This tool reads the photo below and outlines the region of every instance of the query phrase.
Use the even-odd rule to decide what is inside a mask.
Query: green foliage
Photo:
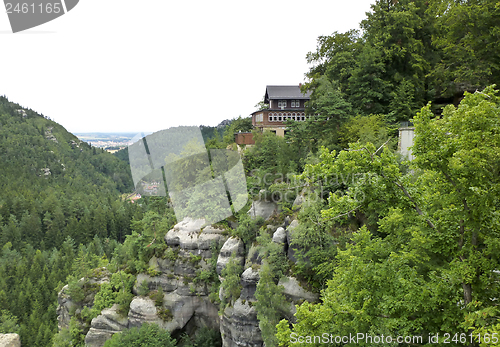
[[[17,318],[8,311],[7,310],[3,310],[1,311],[0,312],[0,334],[14,333],[18,333],[19,331],[19,326],[17,323]]]
[[[68,279],[68,295],[76,302],[82,302],[85,297],[85,288],[84,290],[85,283],[85,279],[81,280],[73,276],[69,276]]]
[[[165,176],[173,178],[169,184],[170,194],[174,194],[176,202],[176,215],[180,220],[186,217],[197,218],[204,218],[209,221],[222,220],[229,216],[229,209],[227,196],[221,193],[219,186],[212,181],[214,175],[218,176],[227,171],[223,168],[229,168],[235,165],[239,160],[239,156],[236,152],[226,151],[210,151],[211,162],[209,159],[205,146],[196,139],[193,139],[188,142],[180,149],[180,153],[171,153],[165,158],[165,162],[169,164],[165,166]],[[233,184],[240,185],[245,183],[238,180]],[[238,197],[233,200],[239,201]]]
[[[256,111],[264,110],[269,108],[269,104],[267,102],[266,104],[264,100],[262,100],[255,105],[253,106],[258,110]]]
[[[234,134],[240,132],[238,131],[245,132],[249,132],[253,129],[252,122],[252,117],[247,117],[243,118],[240,116],[232,120],[230,126],[225,129],[223,139],[226,146],[230,144],[234,143]]]
[[[350,119],[341,126],[339,130],[339,149],[345,149],[349,147],[349,143],[359,142],[363,144],[368,142],[374,144],[377,148],[384,144],[392,136],[394,136],[394,132],[388,124],[386,115],[370,115],[368,116],[357,116]],[[391,148],[393,148],[396,142],[395,140],[391,142]]]
[[[223,290],[223,297],[221,301],[220,311],[223,312],[226,307],[230,306],[239,298],[241,291],[242,287],[240,279],[240,276],[243,270],[241,265],[237,262],[234,252],[230,258],[228,263],[222,272],[222,276],[223,280],[221,285]]]
[[[146,274],[148,274],[148,275],[153,277],[157,276],[161,274],[161,271],[159,271],[151,267],[147,267],[149,268],[146,270]]]
[[[320,139],[319,145],[323,145],[331,148],[336,141],[336,136],[339,126],[351,117],[353,112],[351,103],[347,101],[345,96],[336,82],[332,82],[325,76],[321,76],[316,81],[315,91],[307,105],[306,112],[315,116],[308,119],[306,127],[311,139]]]
[[[198,271],[194,281],[195,281],[195,283],[203,282],[208,284],[212,282],[213,277],[211,272],[206,270],[200,270],[202,269],[198,270]]]
[[[87,306],[85,306],[81,312],[80,315],[83,321],[87,323],[90,323],[93,318],[95,318],[95,316],[93,316],[92,310]]]
[[[150,291],[148,283],[146,280],[143,280],[140,284],[138,288],[138,294],[141,296],[147,296]]]
[[[234,134],[240,132],[249,132],[253,129],[251,117],[242,118],[240,115],[238,118],[235,118],[230,121],[230,124],[223,127],[212,128],[203,126],[202,128],[202,133],[207,149],[226,149],[230,145],[234,144]]]
[[[234,134],[240,132],[249,132],[253,129],[251,117],[247,117],[243,118],[240,116],[231,120],[230,121],[229,125],[214,127],[201,126],[200,128],[202,132],[203,139],[208,150],[209,149],[224,149],[234,143]]]
[[[323,135],[320,129],[310,134],[308,128],[337,122],[355,115],[366,116],[383,113],[392,124],[411,119],[419,109],[429,101],[436,100],[443,104],[457,103],[464,90],[480,89],[490,84],[500,84],[499,48],[497,44],[500,32],[497,24],[500,20],[500,8],[495,0],[476,1],[472,2],[408,0],[398,1],[380,0],[371,5],[371,10],[361,24],[361,31],[351,30],[344,33],[335,32],[330,36],[320,36],[317,41],[317,50],[306,55],[308,63],[312,66],[307,74],[309,80],[304,89],[313,91],[309,105],[310,114],[320,114],[319,119],[328,114],[333,115],[325,122],[308,121],[307,127],[298,124],[294,127],[296,142],[300,140],[304,146],[313,143],[313,148],[323,145],[332,150],[337,148],[337,132],[333,131]]]
[[[53,347],[70,347],[72,346],[70,330],[68,328],[64,328],[56,334],[53,338]]]
[[[113,289],[113,284],[104,282],[106,283],[101,284],[99,292],[98,291],[94,298],[94,303],[91,311],[90,320],[98,316],[104,308],[109,308],[115,303],[117,294]]]
[[[84,339],[85,335],[83,333],[83,329],[79,321],[74,316],[70,318],[69,331],[71,339],[71,344],[72,346],[83,347],[84,345]]]
[[[110,282],[115,290],[117,291],[115,302],[119,305],[119,313],[125,316],[128,314],[129,309],[132,298],[133,298],[132,289],[135,282],[135,276],[134,276],[123,271],[118,272],[113,274]]]
[[[361,331],[376,334],[425,334],[429,332],[470,331],[481,334],[499,332],[498,313],[493,299],[498,295],[499,240],[499,100],[492,87],[466,97],[458,107],[447,107],[438,119],[427,106],[416,117],[414,113],[430,100],[457,104],[464,90],[480,89],[490,83],[500,83],[499,44],[500,8],[496,1],[403,1],[377,0],[361,25],[362,29],[320,37],[316,51],[306,55],[311,67],[306,88],[313,91],[309,111],[320,116],[304,122],[291,122],[285,140],[270,134],[256,134],[257,144],[243,155],[250,193],[274,198],[285,189],[287,177],[304,169],[301,179],[308,185],[308,199],[317,196],[318,203],[302,210],[292,243],[297,260],[292,271],[317,289],[324,288],[321,304],[302,304],[292,331],[309,335],[325,331],[342,335]],[[152,255],[176,261],[177,253],[161,241],[175,221],[173,211],[167,207],[166,197],[144,197],[139,205],[120,200],[119,194],[132,190],[126,150],[119,154],[125,161],[79,141],[57,123],[0,97],[0,152],[2,156],[0,194],[0,331],[18,331],[24,346],[48,346],[57,329],[56,310],[57,293],[66,282],[72,299],[81,303],[96,286],[81,277],[98,276],[104,266],[116,273],[110,283],[100,286],[93,310],[86,308],[78,315],[87,322],[103,308],[118,302],[125,315],[132,297],[133,273],[146,272]],[[249,246],[256,240],[262,256],[268,261],[273,282],[289,271],[287,259],[265,230],[255,240],[260,224],[241,217],[236,234]],[[394,123],[414,117],[416,132],[413,164],[403,163],[387,147],[395,147],[395,140],[380,148],[394,132]],[[208,148],[226,148],[234,141],[234,132],[251,130],[251,118],[238,118],[224,128],[201,129]],[[223,309],[239,297],[241,267],[231,262],[225,270]],[[73,318],[69,329],[64,329],[53,338],[54,346],[82,346],[86,325]],[[218,285],[213,252],[209,270],[198,269],[195,282],[210,285],[210,299],[218,302]],[[259,308],[268,346],[277,342],[272,337],[277,315],[272,306]],[[178,169],[198,182],[213,168],[203,168],[195,155],[184,163],[197,170]],[[192,196],[190,213],[219,208],[210,195],[211,207],[192,204],[199,196]],[[291,332],[288,322],[281,321],[277,335],[280,342]],[[264,279],[270,292],[275,293],[272,283]],[[138,345],[154,343],[145,338]],[[157,311],[168,320],[169,313]]]
[[[221,333],[217,330],[212,329],[205,327],[201,327],[196,333],[193,342],[193,347],[221,347],[222,345]]]
[[[221,335],[219,331],[211,329],[207,327],[203,327],[195,331],[195,335],[190,337],[186,333],[182,336],[178,344],[179,347],[222,347],[222,342]]]
[[[498,25],[500,18],[500,8],[495,0],[477,1],[464,3],[446,0],[430,2],[428,11],[435,19],[435,31],[432,36],[432,43],[439,49],[441,58],[436,64],[431,73],[432,78],[437,90],[445,95],[452,95],[466,89],[476,88],[494,83],[499,85],[500,73],[500,66],[497,59],[500,52],[497,44],[500,33]]]
[[[69,236],[63,243],[61,248],[50,251],[36,251],[30,246],[20,252],[12,248],[12,244],[7,243],[0,250],[0,306],[11,314],[16,313],[22,345],[35,346],[48,346],[53,336],[57,331],[57,295],[64,285],[69,282],[69,293],[76,293],[75,298],[81,301],[89,292],[97,290],[96,286],[79,280],[82,273],[97,275],[99,271],[89,271],[91,264],[99,264],[103,252],[108,252],[112,244],[104,244],[101,248],[97,239],[85,246],[79,248],[78,253],[85,252],[86,256],[77,255],[74,242]],[[84,319],[90,320],[87,310],[80,315]],[[79,266],[79,270],[73,267]],[[10,318],[7,322],[11,322]]]
[[[116,297],[116,302],[119,306],[119,308],[117,312],[121,314],[123,316],[127,316],[130,308],[130,304],[134,296],[130,291],[123,291],[123,290],[119,292],[118,293]]]
[[[492,339],[492,337],[498,337],[500,333],[500,320],[498,308],[494,306],[484,308],[480,308],[483,304],[480,302],[472,302],[470,305],[471,312],[465,316],[465,321],[462,326],[472,332],[475,342],[479,344],[480,347],[493,346],[500,346],[500,342],[496,339]],[[480,337],[482,341],[479,341]]]
[[[118,334],[113,335],[113,337],[105,343],[104,347],[155,347],[159,346],[172,347],[176,346],[175,341],[171,336],[169,332],[158,327],[158,325],[145,323],[139,328],[132,328]]]
[[[261,189],[267,189],[274,183],[278,181],[284,181],[291,174],[295,173],[299,168],[299,154],[294,146],[288,143],[284,138],[277,136],[270,132],[256,133],[254,137],[257,143],[249,149],[245,151],[244,158],[245,169],[250,175],[247,180],[248,189],[251,196],[258,196]]]
[[[163,288],[160,286],[158,289],[158,290],[151,292],[150,297],[155,303],[155,306],[158,307],[162,307],[164,302],[164,295]]]
[[[237,228],[233,232],[233,236],[240,238],[243,242],[247,250],[251,247],[252,243],[256,240],[259,228],[264,225],[265,220],[261,217],[255,218],[257,219],[253,219],[246,213],[241,215],[239,219]]]
[[[158,211],[150,210],[145,213],[140,220],[133,221],[133,231],[131,235],[127,235],[123,245],[118,245],[113,258],[115,264],[120,265],[125,264],[130,272],[136,273],[145,272],[149,269],[148,263],[152,256],[158,257],[167,256],[173,257],[170,250],[163,241],[164,236],[167,231],[171,229],[175,222],[175,218],[172,209],[167,209]],[[156,272],[151,272],[152,276]],[[148,271],[154,271],[153,269]]]
[[[278,324],[280,317],[286,309],[283,304],[286,302],[283,292],[283,286],[277,286],[275,282],[275,274],[267,262],[264,262],[259,273],[260,277],[255,294],[257,301],[254,306],[256,307],[257,313],[257,317],[259,321],[259,327],[261,331],[263,340],[267,346],[273,347],[277,346],[276,331],[277,333],[276,325]]]
[[[261,228],[259,235],[257,238],[258,249],[259,255],[262,259],[266,260],[266,266],[270,268],[271,272],[273,275],[273,279],[278,280],[282,277],[287,275],[290,270],[288,260],[286,255],[283,251],[283,246],[272,241],[272,237],[265,228]]]
[[[169,321],[173,319],[173,315],[169,309],[167,308],[162,307],[158,307],[157,310],[157,316],[163,320],[165,322]]]
[[[82,319],[89,321],[99,315],[104,308],[112,307],[115,303],[119,305],[118,313],[125,315],[128,313],[129,306],[133,296],[132,291],[132,287],[135,280],[135,277],[122,271],[118,271],[111,276],[110,282],[105,282],[101,284],[99,289],[94,298],[93,306],[89,314],[82,314]]]
[[[201,261],[202,258],[201,255],[195,255],[192,253],[190,253],[189,256],[189,260],[190,264],[194,266],[199,264],[198,263]]]
[[[333,273],[335,266],[334,260],[337,252],[337,245],[341,242],[343,231],[333,223],[321,217],[321,211],[324,207],[322,201],[314,202],[308,201],[303,208],[298,216],[299,224],[292,232],[292,236],[291,247],[294,251],[294,255],[297,260],[293,267],[293,271],[296,276],[306,281],[309,285],[317,291],[324,286]]]
[[[42,117],[30,110],[25,110],[30,116],[20,117],[18,112],[22,107],[9,101],[4,97],[0,97],[0,150],[3,164],[0,170],[2,181],[0,197],[0,245],[10,241],[17,250],[29,244],[36,248],[45,249],[59,248],[69,235],[78,243],[89,243],[96,234],[102,239],[107,238],[121,239],[129,231],[130,211],[136,207],[119,199],[120,193],[132,188],[128,165],[106,152],[93,153],[91,147],[80,141],[58,124]]]
[[[210,248],[211,256],[208,262],[209,267],[207,271],[203,270],[198,270],[197,277],[196,275],[194,283],[202,282],[204,281],[207,285],[210,284],[209,293],[209,300],[213,303],[218,304],[220,303],[219,292],[220,286],[221,284],[216,270],[217,266],[217,262],[220,250],[222,245],[215,241],[211,243]]]
[[[165,250],[164,254],[164,258],[165,258],[171,261],[171,262],[175,262],[177,260],[178,256],[178,250],[174,250],[173,248],[169,247]]]
[[[500,116],[500,100],[491,86],[482,91],[466,95],[458,108],[450,106],[444,110],[442,118],[434,118],[428,105],[415,118],[415,144],[412,151],[416,157],[407,171],[398,161],[397,156],[386,148],[378,150],[371,144],[351,144],[350,150],[338,153],[322,151],[320,164],[307,166],[305,172],[328,176],[352,173],[362,174],[360,179],[346,182],[348,189],[344,195],[332,194],[328,200],[329,206],[321,211],[322,220],[340,223],[349,222],[349,215],[363,216],[364,225],[353,234],[350,241],[339,247],[331,277],[322,293],[322,304],[303,303],[298,309],[292,331],[300,335],[320,335],[324,330],[334,335],[345,335],[361,332],[373,335],[414,336],[450,332],[496,332],[498,323],[494,294],[500,289],[496,271],[500,261],[498,257],[500,228],[497,216],[499,201],[500,133],[497,126]],[[287,322],[279,324],[278,335],[282,344],[288,344],[284,336],[290,332]]]

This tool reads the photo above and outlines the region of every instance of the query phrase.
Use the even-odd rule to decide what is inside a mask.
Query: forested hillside
[[[129,230],[127,226],[121,225],[120,209],[125,205],[116,202],[119,194],[129,192],[133,189],[128,166],[105,151],[91,147],[66,131],[62,126],[30,110],[26,110],[2,97],[0,101],[0,149],[2,157],[0,192],[0,212],[4,228],[2,243],[11,242],[14,248],[19,249],[25,244],[31,244],[34,248],[49,249],[60,246],[68,235],[78,243],[89,242],[95,235],[123,239],[122,230]],[[16,231],[18,224],[32,223],[28,232]]]
[[[121,196],[133,192],[126,149],[113,155],[84,144],[58,124],[1,96],[0,117],[0,333],[19,332],[23,346],[157,346],[211,347],[226,346],[372,346],[365,336],[403,337],[403,341],[381,341],[382,345],[500,346],[500,312],[498,308],[500,257],[500,125],[500,7],[495,0],[460,1],[442,0],[377,0],[359,29],[318,38],[318,49],[305,57],[312,64],[302,88],[313,91],[307,112],[314,116],[303,122],[289,121],[286,138],[254,131],[255,146],[238,148],[234,142],[234,132],[251,130],[251,118],[238,118],[220,128],[200,127],[207,149],[230,149],[241,154],[249,196],[246,206],[227,219],[209,226],[202,220],[176,220],[171,199],[145,195],[134,204]],[[412,121],[415,127],[414,161],[409,162],[397,152],[398,130],[401,121]],[[203,182],[196,171],[187,169],[195,182]],[[341,339],[362,333],[363,340]],[[217,206],[206,195],[203,204]],[[405,341],[404,337],[419,337],[423,340]]]
[[[2,160],[0,172],[0,243],[2,247],[0,262],[0,332],[18,331],[25,346],[50,346],[52,337],[57,330],[56,318],[57,290],[65,282],[68,275],[78,273],[78,261],[94,256],[110,256],[114,244],[122,241],[131,230],[130,223],[137,209],[120,198],[121,194],[133,190],[128,165],[109,154],[80,141],[58,124],[29,109],[25,109],[4,97],[0,97],[0,156]]]
[[[307,53],[307,60],[311,65],[304,88],[313,90],[308,112],[317,115],[316,119],[295,125],[300,129],[300,140],[326,145],[331,149],[346,149],[348,144],[336,135],[336,128],[354,116],[365,117],[377,115],[390,124],[409,120],[431,100],[433,113],[439,114],[447,103],[457,105],[464,91],[474,92],[492,84],[500,84],[500,29],[498,24],[500,20],[500,8],[496,0],[462,1],[437,0],[429,1],[424,0],[410,1],[377,0],[359,28],[344,32],[335,32],[329,36],[318,37],[316,51]]]

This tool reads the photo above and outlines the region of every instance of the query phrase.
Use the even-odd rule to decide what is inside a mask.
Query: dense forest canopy
[[[500,85],[500,7],[497,0],[454,1],[450,0],[377,0],[359,28],[318,38],[317,50],[305,56],[310,65],[303,88],[313,92],[306,111],[315,116],[303,122],[288,121],[286,138],[252,130],[251,118],[240,117],[217,127],[200,127],[206,149],[238,150],[242,155],[250,199],[241,211],[217,224],[231,236],[242,240],[246,256],[252,249],[259,261],[260,280],[255,290],[257,316],[265,346],[291,345],[291,336],[320,335],[325,332],[340,336],[359,333],[392,336],[425,336],[432,334],[452,334],[449,345],[479,345],[478,336],[500,334],[500,313],[497,307],[500,260],[499,184],[500,170],[500,101],[495,85]],[[177,221],[166,197],[144,196],[134,204],[127,199],[134,191],[126,149],[113,155],[86,144],[49,119],[0,97],[0,299],[0,333],[19,332],[23,346],[82,346],[91,321],[104,309],[117,304],[122,315],[128,312],[135,284],[139,292],[150,297],[161,307],[164,294],[135,283],[138,274],[157,274],[148,264],[153,256],[175,259],[178,255],[161,240]],[[209,288],[210,301],[218,305],[222,314],[235,303],[241,292],[241,266],[232,258],[221,275],[226,279],[220,284],[214,255],[207,270],[197,271],[192,280]],[[112,338],[106,345],[136,345],[150,335],[149,345],[220,346],[220,333],[207,330],[175,340],[156,326],[145,325]],[[301,303],[293,319],[286,312],[280,280],[292,275],[307,289],[320,295],[319,303]],[[73,313],[69,327],[57,332],[57,294],[65,284],[69,295],[82,306],[90,289],[96,290],[94,305]],[[290,244],[295,258],[291,261],[272,240],[272,225],[291,219],[299,221]],[[397,152],[397,130],[401,121],[412,121],[415,126],[414,160],[410,163]],[[254,198],[278,203],[280,212],[269,220],[251,219],[247,213]],[[253,131],[256,144],[248,148],[237,148],[233,133]],[[88,279],[105,271],[111,280],[96,287]],[[160,315],[167,319],[171,313],[163,310]],[[482,340],[482,346],[497,344]],[[303,204],[297,209],[296,198]]]
[[[496,0],[466,1],[436,0],[432,1],[420,0],[380,0],[375,2],[358,30],[354,29],[343,33],[335,32],[331,35],[318,37],[316,51],[307,53],[307,60],[312,66],[306,74],[307,82],[302,87],[313,91],[308,111],[318,117],[295,126],[306,128],[301,133],[301,140],[305,136],[313,142],[320,142],[332,149],[336,146],[335,129],[353,115],[364,117],[380,113],[389,124],[410,120],[421,107],[432,101],[433,112],[439,114],[444,106],[451,103],[457,105],[465,90],[471,92],[500,82],[500,27],[500,9]],[[318,139],[314,135],[325,133]]]
[[[76,259],[90,259],[94,256],[111,257],[113,247],[131,232],[131,219],[140,211],[133,205],[122,201],[121,194],[132,190],[132,184],[128,165],[101,149],[93,148],[66,131],[62,126],[28,109],[23,108],[4,97],[0,97],[0,154],[2,161],[0,172],[0,242],[2,246],[0,262],[0,332],[19,332],[24,346],[48,346],[57,330],[56,318],[57,292],[70,274],[79,274]]]
[[[378,336],[424,336],[423,344],[428,344],[428,334],[440,334],[442,343],[444,334],[458,334],[468,341],[456,345],[467,345],[477,341],[479,334],[498,332],[498,310],[495,302],[499,288],[500,223],[497,217],[499,206],[500,132],[497,126],[500,116],[500,100],[493,88],[489,87],[480,93],[467,94],[458,107],[448,106],[443,112],[442,118],[436,119],[427,105],[414,118],[416,135],[414,148],[415,160],[408,166],[399,162],[397,156],[386,148],[381,150],[370,144],[352,143],[349,150],[338,153],[322,149],[319,163],[306,166],[302,177],[317,186],[316,176],[331,182],[333,177],[358,175],[358,179],[347,182],[347,190],[331,194],[326,205],[320,211],[324,221],[336,222],[338,231],[343,230],[350,240],[344,247],[338,248],[338,254],[333,262],[319,264],[312,270],[322,274],[326,268],[330,278],[322,294],[322,304],[303,304],[296,314],[297,322],[290,331],[287,321],[280,322],[279,329],[282,343],[286,345],[292,330],[296,335],[319,335],[323,332],[341,336],[362,332]],[[353,220],[364,220],[363,226],[355,230],[348,227]],[[372,345],[365,341],[358,341],[358,345]]]

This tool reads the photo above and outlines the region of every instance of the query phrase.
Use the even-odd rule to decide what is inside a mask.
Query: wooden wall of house
[[[236,133],[235,136],[235,142],[239,145],[251,145],[255,144],[255,142],[253,138],[253,134],[250,132],[246,132],[244,133]]]

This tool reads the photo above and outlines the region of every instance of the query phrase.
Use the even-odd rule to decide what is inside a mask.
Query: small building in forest
[[[267,108],[256,111],[251,114],[253,127],[262,131],[270,131],[279,136],[285,136],[286,126],[285,122],[288,120],[303,121],[308,117],[305,113],[305,103],[310,100],[311,91],[302,94],[301,85],[267,85],[264,97],[264,103],[267,104]],[[251,145],[255,143],[252,133],[235,133],[235,142],[239,145]]]
[[[301,89],[301,85],[267,85],[264,97],[264,103],[268,105],[268,108],[256,111],[251,114],[252,118],[252,125],[262,131],[267,130],[274,132],[279,136],[284,136],[286,126],[285,124],[286,120],[303,121],[308,117],[305,113],[305,103],[310,100],[310,96],[311,92],[302,93]]]

